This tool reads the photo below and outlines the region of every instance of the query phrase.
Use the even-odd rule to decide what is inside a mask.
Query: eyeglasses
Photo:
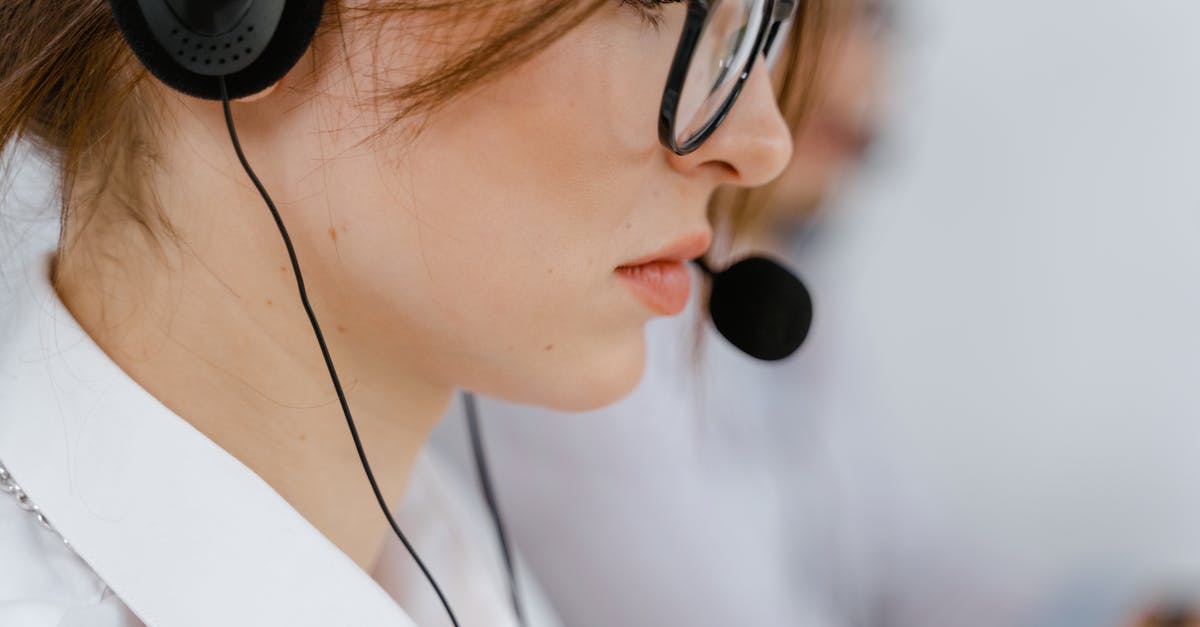
[[[783,24],[793,17],[801,0],[688,0],[688,13],[663,95],[659,124],[660,142],[676,154],[685,155],[697,150],[726,117],[737,99],[759,56],[769,55]]]

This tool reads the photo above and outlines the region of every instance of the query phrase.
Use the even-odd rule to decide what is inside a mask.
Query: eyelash
[[[685,0],[622,0],[622,4],[633,8],[638,11],[646,24],[656,29],[660,28],[663,20],[662,9],[664,5],[683,2]]]

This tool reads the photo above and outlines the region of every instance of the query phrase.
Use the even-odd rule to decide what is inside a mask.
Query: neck
[[[294,278],[277,234],[253,233],[240,245],[226,236],[213,239],[222,245],[208,247],[204,238],[186,238],[188,245],[156,248],[128,229],[108,229],[94,219],[86,236],[56,262],[56,286],[65,305],[107,354],[148,392],[259,475],[360,566],[369,571],[390,531],[365,477],[313,332],[300,304]],[[397,351],[381,349],[371,329],[351,321],[332,295],[310,286],[310,294],[373,469],[386,499],[395,506],[402,496],[417,453],[449,403],[452,387],[422,378],[416,360],[396,359]],[[245,198],[238,198],[241,212],[267,211]],[[120,266],[104,264],[115,256],[96,253],[102,250],[122,250]]]

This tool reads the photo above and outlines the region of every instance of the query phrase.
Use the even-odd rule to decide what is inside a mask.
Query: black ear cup
[[[169,87],[198,98],[220,100],[220,89],[216,77],[224,75],[230,98],[238,98],[260,92],[280,80],[298,61],[312,42],[324,8],[324,0],[109,0],[117,24],[136,56],[152,74]]]

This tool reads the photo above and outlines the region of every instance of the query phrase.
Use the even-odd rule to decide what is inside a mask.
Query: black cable
[[[512,606],[519,625],[524,626],[525,622],[519,597],[517,579],[511,552],[506,533],[499,510],[483,449],[482,437],[479,423],[475,396],[469,392],[463,392],[462,396],[475,463],[482,491],[498,537],[508,575]]]
[[[242,166],[266,203],[277,226],[285,246],[295,275],[301,301],[312,327],[344,414],[361,463],[377,501],[392,529],[434,589],[454,626],[460,626],[445,596],[434,578],[395,521],[384,499],[368,461],[345,395],[315,314],[309,302],[295,251],[290,236],[274,203],[246,159],[238,138],[232,116],[230,102],[224,77],[218,77],[225,119],[232,143]]]

